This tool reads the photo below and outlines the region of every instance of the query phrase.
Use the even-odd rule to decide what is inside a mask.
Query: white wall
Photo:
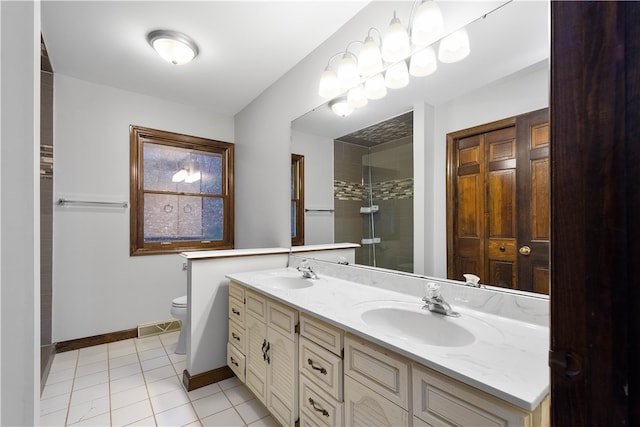
[[[2,53],[0,68],[0,242],[0,426],[37,425],[39,420],[40,362],[40,281],[39,170],[40,112],[40,2],[6,2],[0,3],[0,49]]]
[[[334,209],[333,179],[334,175],[333,166],[334,143],[332,139],[320,137],[292,130],[292,153],[299,154],[305,156],[304,168],[305,176],[305,209],[311,209],[330,210]],[[304,219],[305,223],[305,245],[321,244],[334,242],[334,212],[307,212]]]
[[[426,192],[432,195],[431,203],[427,202],[426,211],[432,209],[433,220],[431,225],[433,238],[427,242],[425,257],[425,274],[437,277],[446,277],[446,135],[452,132],[548,107],[549,99],[548,67],[541,66],[502,80],[486,87],[435,108],[435,119],[433,157],[426,157],[425,170],[431,170],[433,175],[427,176]]]
[[[129,256],[129,209],[57,206],[54,210],[53,319],[53,341],[57,342],[133,328],[139,324],[170,318],[170,303],[173,298],[187,294],[186,273],[181,270],[182,260],[178,255]],[[214,115],[194,108],[80,80],[57,73],[54,78],[54,200],[61,197],[105,201],[129,201],[129,128],[131,124],[225,141],[234,142],[233,118]]]

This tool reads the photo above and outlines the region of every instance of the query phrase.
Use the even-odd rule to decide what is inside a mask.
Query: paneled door
[[[447,230],[448,278],[463,280],[463,274],[471,273],[480,277],[481,283],[548,294],[549,282],[549,150],[548,109],[448,134]]]

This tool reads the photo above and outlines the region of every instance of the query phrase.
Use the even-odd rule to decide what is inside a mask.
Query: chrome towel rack
[[[334,212],[334,209],[305,209],[305,212]]]
[[[127,208],[128,206],[128,201],[118,202],[109,202],[97,201],[75,200],[70,200],[62,198],[59,198],[56,203],[56,204],[60,206],[71,205],[99,206],[104,207],[114,207]]]

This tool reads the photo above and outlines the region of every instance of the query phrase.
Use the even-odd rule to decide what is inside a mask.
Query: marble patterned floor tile
[[[70,405],[67,417],[67,424],[70,425],[107,413],[110,411],[109,398],[107,397],[103,397],[71,406]]]
[[[141,386],[145,385],[145,381],[142,373],[138,373],[133,375],[121,378],[122,379],[114,380],[112,379],[110,382],[110,388],[112,394],[120,392]]]
[[[157,395],[150,398],[152,406],[154,413],[164,412],[173,408],[191,403],[185,391],[183,390],[176,390],[163,394]]]
[[[116,409],[111,412],[112,426],[122,426],[126,425],[151,417],[153,414],[150,401],[148,400],[144,400],[125,407]]]
[[[150,397],[166,393],[177,390],[184,390],[184,387],[181,382],[177,376],[172,376],[153,382],[147,384],[147,389]]]
[[[202,419],[214,414],[222,411],[231,407],[232,405],[223,393],[221,392],[193,401],[192,402],[194,408],[200,419]]]
[[[269,414],[268,409],[260,402],[256,399],[254,399],[235,406],[236,409],[246,424],[249,424],[263,418]]]
[[[112,409],[118,409],[150,398],[147,389],[146,385],[142,385],[137,387],[111,394],[111,405]]]
[[[186,404],[181,405],[166,411],[155,414],[156,420],[158,426],[180,426],[196,422],[198,422],[198,417],[190,402]]]

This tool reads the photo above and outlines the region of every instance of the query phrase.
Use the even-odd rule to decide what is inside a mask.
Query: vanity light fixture
[[[348,101],[346,96],[342,96],[337,98],[336,98],[329,102],[329,106],[333,112],[339,116],[344,117],[348,116],[354,111],[353,107],[349,105]]]
[[[440,41],[438,56],[439,60],[444,63],[453,63],[461,60],[468,56],[470,52],[469,39],[468,34],[465,28],[463,28],[449,35]]]
[[[195,42],[185,34],[169,30],[157,30],[150,32],[147,36],[147,40],[162,58],[175,65],[181,65],[189,62],[198,55],[199,51]]]
[[[318,92],[321,97],[333,100],[328,104],[336,114],[346,118],[355,109],[365,106],[369,100],[382,99],[387,93],[387,89],[398,89],[407,86],[411,76],[420,77],[430,75],[437,70],[438,62],[449,63],[460,61],[470,54],[469,38],[465,28],[461,28],[445,37],[445,28],[441,10],[435,0],[415,0],[409,18],[410,32],[403,26],[395,11],[389,26],[384,35],[375,27],[370,27],[364,41],[352,41],[347,44],[347,48],[331,57],[320,79]],[[331,66],[331,61],[338,57],[343,56],[335,73]],[[360,43],[361,47],[357,55],[348,49],[354,43]],[[439,41],[438,53],[436,56],[435,43]],[[372,36],[376,31],[378,40]],[[500,8],[500,6],[483,16]]]

